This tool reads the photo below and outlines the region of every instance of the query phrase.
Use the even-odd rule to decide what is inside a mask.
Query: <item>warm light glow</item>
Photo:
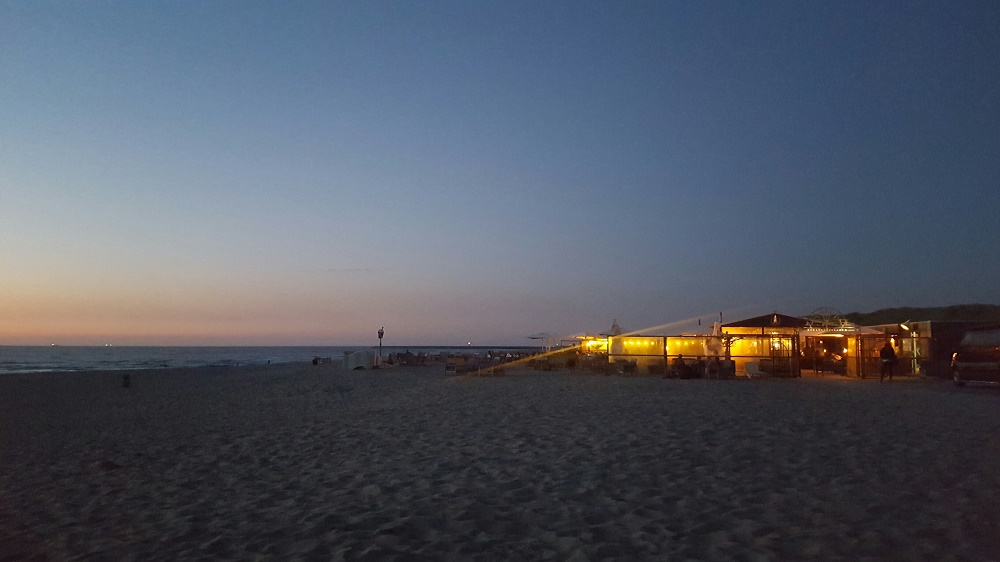
[[[585,336],[581,338],[587,340],[580,345],[586,348],[587,352],[590,353],[602,352],[607,350],[608,343],[608,339],[597,339],[590,336]]]

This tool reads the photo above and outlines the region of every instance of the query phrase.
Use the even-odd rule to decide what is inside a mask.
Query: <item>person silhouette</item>
[[[672,366],[673,376],[677,378],[686,378],[687,372],[687,367],[682,354],[678,354],[678,356],[673,360]],[[667,378],[666,376],[663,378]]]
[[[889,381],[892,382],[894,367],[896,360],[896,354],[890,342],[886,340],[886,342],[879,352],[879,356],[881,360],[880,382],[883,382],[885,375],[888,373]]]

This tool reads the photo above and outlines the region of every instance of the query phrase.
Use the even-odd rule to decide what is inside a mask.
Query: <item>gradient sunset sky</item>
[[[606,329],[614,318],[628,330],[697,317],[737,319],[774,311],[804,315],[821,306],[848,311],[1000,301],[1000,2],[514,2],[298,2],[16,2],[0,0],[0,344],[353,345],[377,342],[376,330],[385,325],[387,345],[523,344],[528,334],[545,331],[561,336]]]

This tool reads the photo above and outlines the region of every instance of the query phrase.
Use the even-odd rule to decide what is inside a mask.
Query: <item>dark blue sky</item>
[[[20,3],[0,0],[0,251],[5,292],[0,341],[75,343],[363,343],[382,324],[398,343],[522,343],[524,335],[543,330],[563,335],[606,328],[614,317],[631,330],[726,311],[730,319],[776,310],[801,315],[824,305],[846,311],[1000,301],[997,216],[1000,200],[1000,5],[995,2],[604,2],[291,2]]]

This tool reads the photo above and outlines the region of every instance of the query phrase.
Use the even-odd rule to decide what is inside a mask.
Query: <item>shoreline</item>
[[[347,352],[363,351],[376,354],[379,346],[118,346],[71,346],[61,347],[39,346],[0,346],[0,376],[50,372],[74,372],[104,370],[135,370],[217,366],[260,365],[309,361],[315,357],[339,359]],[[499,350],[530,349],[509,347],[421,347],[383,346],[382,355],[401,354],[405,349],[420,352],[434,351],[431,355],[479,353],[492,349]]]

